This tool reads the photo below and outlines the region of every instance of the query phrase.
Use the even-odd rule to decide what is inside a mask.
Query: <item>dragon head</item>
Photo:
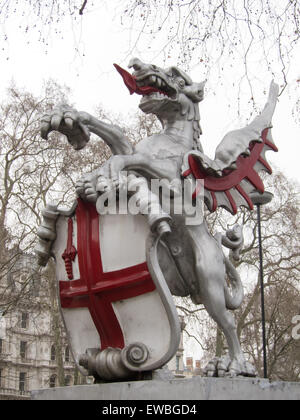
[[[134,69],[132,75],[117,65],[114,65],[122,77],[131,94],[135,93],[143,95],[139,106],[141,110],[147,114],[151,113],[154,114],[161,120],[169,116],[180,113],[182,117],[186,117],[190,120],[199,120],[199,113],[197,104],[203,100],[205,82],[198,83],[194,83],[186,73],[176,67],[172,67],[164,69],[151,64],[146,64],[137,58],[130,59],[129,67]]]

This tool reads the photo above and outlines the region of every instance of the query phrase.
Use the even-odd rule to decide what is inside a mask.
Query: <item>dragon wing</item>
[[[236,214],[239,206],[244,206],[252,210],[253,204],[250,197],[250,193],[257,191],[263,194],[264,190],[264,185],[258,173],[261,169],[271,174],[272,170],[265,157],[266,151],[271,150],[276,151],[278,150],[273,141],[271,133],[271,122],[277,101],[279,86],[272,81],[270,88],[269,98],[261,114],[257,117],[247,126],[241,129],[229,132],[223,139],[216,149],[215,159],[211,160],[201,152],[193,150],[187,153],[183,159],[182,172],[183,177],[192,179],[195,183],[194,198],[200,193],[201,185],[204,185],[204,199],[209,211],[214,212],[219,206],[226,208],[231,214]],[[202,182],[195,182],[197,180],[202,180]]]

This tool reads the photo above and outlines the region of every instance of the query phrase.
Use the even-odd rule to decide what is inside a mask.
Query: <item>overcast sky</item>
[[[119,24],[119,19],[114,19],[106,8],[100,8],[92,13],[87,13],[81,23],[74,28],[67,18],[64,23],[63,39],[53,33],[47,36],[47,27],[45,31],[48,45],[37,42],[37,33],[32,30],[26,35],[19,29],[20,19],[19,15],[13,15],[1,28],[8,36],[8,42],[1,42],[1,90],[2,94],[12,78],[18,86],[24,87],[37,95],[41,93],[42,81],[52,77],[60,83],[68,85],[72,91],[72,99],[78,109],[90,112],[100,103],[105,109],[123,113],[126,120],[126,113],[135,111],[140,98],[136,95],[130,96],[113,66],[114,61],[125,66],[129,60],[128,54],[129,35]],[[295,100],[295,81],[300,75],[300,51],[292,62],[289,75],[291,83],[280,98],[273,120],[273,136],[280,153],[268,153],[269,159],[289,176],[299,180],[300,130],[291,115]],[[240,121],[227,111],[231,100],[230,91],[225,85],[217,89],[218,97],[212,95],[211,80],[208,80],[206,99],[200,104],[201,120],[203,131],[202,141],[205,152],[213,158],[215,148],[227,132],[240,126]],[[192,69],[192,78],[199,82],[204,78],[201,72],[201,66]],[[132,53],[144,59],[155,55],[148,47],[146,51],[136,51]],[[264,89],[268,90],[271,79],[266,77]],[[162,65],[159,56],[154,64]],[[266,99],[261,99],[261,110]],[[171,56],[168,65],[173,64]],[[224,80],[230,80],[228,73]],[[76,53],[75,47],[81,52]]]

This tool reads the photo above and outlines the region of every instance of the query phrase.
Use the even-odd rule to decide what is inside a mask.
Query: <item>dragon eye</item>
[[[176,81],[179,87],[182,88],[185,86],[185,83],[184,79],[180,78],[176,78],[178,79]]]

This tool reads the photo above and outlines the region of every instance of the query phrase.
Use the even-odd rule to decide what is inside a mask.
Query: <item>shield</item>
[[[78,199],[76,208],[67,213],[60,211],[56,223],[57,236],[52,248],[56,261],[56,275],[59,282],[59,296],[62,315],[68,334],[70,344],[74,358],[83,374],[89,374],[90,368],[82,362],[83,354],[107,356],[104,362],[107,371],[108,358],[118,354],[118,363],[122,365],[120,376],[127,376],[125,372],[148,371],[161,367],[173,357],[178,348],[180,336],[179,322],[173,300],[159,267],[156,253],[159,240],[151,235],[146,219],[143,215],[117,214],[98,215],[95,205]],[[117,368],[111,368],[109,374],[102,374],[103,378],[118,379]]]

